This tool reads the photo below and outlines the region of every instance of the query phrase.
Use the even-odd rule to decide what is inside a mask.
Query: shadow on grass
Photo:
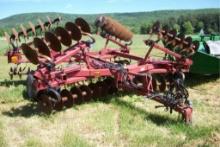
[[[111,104],[119,107],[128,109],[131,113],[133,112],[144,116],[142,117],[147,120],[149,120],[158,125],[167,125],[180,123],[181,122],[176,119],[170,118],[170,117],[157,114],[148,112],[145,110],[139,107],[137,107],[133,104],[130,102],[129,102],[119,98],[128,95],[120,91],[120,93],[113,95],[106,96],[104,99],[92,100],[94,101],[87,102],[87,104],[90,103],[100,103]],[[35,115],[42,115],[42,113],[38,106],[39,105],[35,102],[31,102],[33,103],[27,103],[29,104],[16,108],[12,108],[11,110],[3,112],[2,114],[5,115],[12,117],[16,117],[20,116],[25,117],[31,117]],[[24,96],[26,94],[25,90],[24,92]],[[134,94],[128,94],[131,96]],[[81,104],[82,105],[86,103]],[[54,113],[50,114],[53,115],[53,114]]]
[[[116,97],[111,103],[111,104],[124,108],[128,109],[131,112],[133,112],[144,116],[144,119],[148,120],[158,125],[163,125],[161,126],[175,124],[180,123],[180,120],[174,119],[167,116],[160,115],[152,112],[153,113],[149,112],[148,112],[142,108],[138,107],[127,101],[125,101],[121,99]]]
[[[26,81],[25,80],[21,80],[15,81],[5,79],[4,81],[0,81],[0,86],[3,86],[8,87],[13,86],[26,85]]]
[[[33,102],[33,100],[32,99],[28,97],[27,90],[23,90],[22,93],[23,98],[26,100]]]
[[[15,108],[10,109],[12,110],[2,112],[2,114],[10,117],[17,117],[21,116],[24,117],[28,117],[26,118],[33,116],[42,114],[41,113],[41,111],[39,109],[37,104],[35,103],[27,103],[29,104],[25,105]]]
[[[205,83],[214,82],[220,78],[220,75],[207,75],[191,74],[187,74],[186,76],[185,85],[188,87],[192,87]]]

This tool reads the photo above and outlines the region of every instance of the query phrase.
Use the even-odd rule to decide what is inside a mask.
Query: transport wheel
[[[36,88],[34,84],[35,78],[34,78],[32,73],[29,73],[27,76],[26,85],[27,95],[30,100],[36,100],[37,93]]]

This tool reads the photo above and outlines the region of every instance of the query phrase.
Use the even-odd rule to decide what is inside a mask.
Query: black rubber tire
[[[29,73],[27,76],[26,85],[27,95],[30,100],[32,100],[36,101],[37,96],[37,92],[36,89],[33,84],[35,80],[35,78],[34,78],[32,73]]]

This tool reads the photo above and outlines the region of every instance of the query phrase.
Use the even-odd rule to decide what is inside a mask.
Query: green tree
[[[187,22],[184,22],[183,26],[185,34],[193,34],[193,31],[194,29],[190,21],[185,21]]]
[[[174,24],[173,27],[173,29],[177,30],[178,33],[180,30],[180,26],[178,24]]]
[[[146,25],[141,25],[140,30],[140,34],[147,34],[148,32],[148,26]]]
[[[0,37],[4,36],[4,30],[0,28]]]
[[[204,29],[204,23],[201,21],[199,21],[195,27],[195,32],[200,32],[201,29]]]

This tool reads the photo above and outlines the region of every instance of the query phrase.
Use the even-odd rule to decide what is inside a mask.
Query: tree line
[[[201,31],[205,33],[206,34],[219,34],[220,32],[220,13],[216,12],[218,13],[209,14],[187,15],[182,15],[177,18],[173,17],[168,18],[170,19],[162,20],[157,20],[161,22],[161,25],[165,26],[165,25],[169,27],[171,29],[169,30],[174,29],[178,31],[178,32],[182,32],[186,34],[197,34],[201,32]],[[146,24],[142,24],[140,27],[139,33],[142,34],[143,34],[147,33],[152,26],[153,25],[153,21],[152,23]]]
[[[183,32],[186,34],[198,34],[202,29],[205,34],[216,33],[220,34],[220,13],[220,9],[201,9],[199,10],[171,10],[157,11],[149,12],[127,13],[122,13],[102,14],[112,17],[128,27],[130,30],[136,34],[146,34],[152,26],[155,21],[160,21],[162,25],[167,25],[171,29],[175,29],[179,32]],[[34,21],[35,25],[37,23],[36,18],[40,18],[45,19],[49,15],[53,17],[58,15],[62,17],[63,22],[72,21],[77,17],[80,17],[77,15],[68,14],[46,13],[31,13],[27,14],[22,14],[14,16],[0,20],[0,36],[4,36],[4,32],[8,32],[10,34],[12,26],[19,30],[19,26],[22,22],[26,27],[28,21]],[[83,15],[82,17],[90,23],[92,30],[94,34],[96,29],[94,25],[94,21],[98,15]]]

